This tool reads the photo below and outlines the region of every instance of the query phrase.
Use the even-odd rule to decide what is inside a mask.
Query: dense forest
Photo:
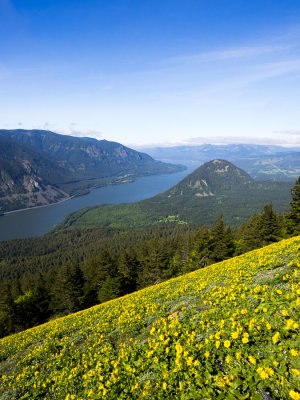
[[[44,322],[52,318],[70,313],[130,293],[134,291],[208,265],[300,233],[300,177],[292,190],[292,198],[289,211],[282,215],[275,212],[271,203],[266,205],[260,213],[255,214],[239,227],[224,226],[223,215],[218,217],[213,226],[172,225],[141,230],[130,230],[106,228],[89,230],[69,231],[46,235],[40,238],[19,240],[0,243],[0,277],[1,281],[0,294],[0,335],[4,336]]]

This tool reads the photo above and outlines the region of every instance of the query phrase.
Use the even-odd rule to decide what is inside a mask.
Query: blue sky
[[[111,0],[0,0],[0,128],[40,128],[80,136],[90,136],[118,141],[129,145],[156,144],[255,142],[259,143],[300,144],[300,0],[293,0],[151,0],[147,1]]]

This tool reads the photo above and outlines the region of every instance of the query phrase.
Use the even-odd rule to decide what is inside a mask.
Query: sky
[[[268,143],[300,146],[300,0],[63,0],[0,0],[0,129],[45,129],[76,136],[87,136],[116,141],[133,146],[214,143]]]

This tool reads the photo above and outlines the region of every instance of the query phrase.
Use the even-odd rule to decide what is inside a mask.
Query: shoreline
[[[78,195],[72,195],[74,196],[70,196],[64,199],[54,203],[37,206],[24,208],[11,211],[8,211],[0,214],[0,217],[5,216],[11,214],[12,214],[29,210],[31,210],[35,209],[48,207],[56,205],[62,203],[71,199],[75,197],[78,197]]]
[[[1,213],[0,211],[0,217],[4,217],[4,216],[20,212],[22,212],[35,209],[48,207],[56,205],[72,199],[73,198],[83,196],[89,194],[91,190],[98,189],[104,187],[126,184],[129,184],[139,180],[140,179],[153,176],[166,175],[179,173],[189,168],[187,168],[187,167],[182,170],[174,172],[162,174],[158,174],[139,176],[134,177],[126,181],[120,182],[112,182],[108,184],[104,185],[102,184],[94,186],[91,187],[80,194],[80,193],[68,197],[64,199],[54,203],[31,207],[24,208],[10,211],[8,211]]]

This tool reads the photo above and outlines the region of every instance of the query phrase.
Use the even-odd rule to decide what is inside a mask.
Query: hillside
[[[192,223],[202,225],[212,225],[218,216],[223,212],[225,224],[239,225],[255,212],[259,212],[265,204],[272,201],[276,210],[282,212],[287,209],[290,199],[290,192],[293,182],[273,182],[269,181],[263,182],[254,181],[247,173],[225,160],[214,160],[202,165],[176,185],[167,191],[156,196],[136,203],[113,205],[104,205],[80,210],[66,217],[54,230],[74,228],[84,228],[96,226],[129,227],[140,227],[163,224],[172,222],[183,223]]]
[[[300,345],[299,326],[300,295],[299,272],[300,261],[299,256],[300,240],[298,236],[188,274],[123,297],[0,340],[0,374],[2,381],[0,393],[2,399],[45,399],[141,399],[227,399],[299,399],[300,381],[298,350]]]
[[[19,208],[23,208],[48,204],[67,198],[69,195],[57,187],[54,182],[63,178],[64,171],[54,163],[44,157],[39,152],[5,138],[0,138],[0,211],[10,211]]]
[[[82,266],[89,259],[97,257],[99,262],[99,256],[103,250],[110,249],[114,254],[125,249],[128,250],[141,244],[145,247],[145,242],[166,239],[174,239],[174,248],[179,240],[183,240],[182,235],[187,234],[193,234],[197,231],[196,227],[188,225],[168,225],[163,227],[151,228],[140,230],[132,230],[112,228],[107,228],[76,230],[66,230],[53,234],[48,234],[38,237],[29,238],[6,241],[0,241],[0,283],[12,281],[15,279],[25,277],[30,280],[30,285],[34,284],[34,279],[36,275],[42,275],[43,272],[54,270],[54,276],[45,277],[46,281],[54,279],[58,268],[62,266],[67,260],[70,263],[78,263]],[[165,243],[158,246],[156,243],[156,251],[159,252],[161,246],[167,252]],[[164,256],[164,262],[166,262],[166,256]],[[95,282],[95,275],[92,280]],[[118,262],[114,260],[115,265]]]
[[[78,138],[54,133],[49,131],[31,130],[0,130],[0,212],[41,205],[50,204],[64,198],[85,192],[91,188],[113,184],[130,182],[142,176],[176,172],[182,170],[183,166],[168,164],[155,160],[147,154],[135,151],[118,143],[87,138]]]
[[[296,180],[300,173],[300,147],[295,147],[291,148],[287,147],[270,145],[238,144],[219,145],[207,144],[202,145],[163,147],[142,147],[142,151],[146,152],[156,159],[166,162],[173,162],[195,167],[201,163],[207,162],[214,158],[226,159],[243,169],[255,179],[280,181],[289,180]]]

